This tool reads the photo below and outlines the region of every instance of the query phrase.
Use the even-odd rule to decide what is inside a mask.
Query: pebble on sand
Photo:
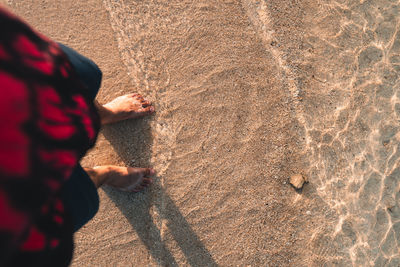
[[[307,181],[307,179],[300,174],[295,174],[290,177],[290,184],[297,189],[301,189],[303,186]]]

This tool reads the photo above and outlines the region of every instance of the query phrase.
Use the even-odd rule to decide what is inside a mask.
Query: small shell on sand
[[[300,174],[295,174],[290,177],[290,184],[297,189],[301,189],[303,186],[306,181],[307,183],[307,179]]]

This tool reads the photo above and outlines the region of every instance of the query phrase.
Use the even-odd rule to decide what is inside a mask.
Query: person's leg
[[[80,78],[83,84],[88,88],[90,97],[93,102],[100,88],[102,79],[102,73],[100,69],[93,61],[86,57],[80,54],[76,51],[71,48],[60,43],[58,43],[61,49],[68,58],[71,64]]]
[[[150,176],[154,175],[154,170],[146,168],[136,168],[112,166],[100,166],[92,168],[83,168],[78,164],[63,189],[63,200],[72,217],[74,224],[74,232],[85,224],[96,214],[99,204],[99,199],[96,189],[106,184],[124,191],[136,192],[140,191],[149,186],[152,182]],[[67,56],[78,75],[89,90],[90,96],[98,110],[103,125],[116,122],[127,119],[140,117],[154,113],[154,108],[149,101],[138,94],[131,94],[118,97],[112,101],[104,105],[100,105],[95,99],[101,84],[102,74],[97,65],[92,61],[65,45],[59,44],[61,48]]]
[[[78,230],[91,219],[92,219],[97,212],[99,207],[99,197],[97,192],[97,188],[90,177],[78,163],[69,179],[65,184],[62,191],[62,197],[66,208],[71,216],[73,222],[74,232]],[[71,48],[59,43],[60,47],[69,60],[74,69],[88,90],[89,96],[94,102],[101,85],[102,73],[98,66],[94,62],[80,54]]]
[[[59,43],[60,47],[67,56],[78,75],[89,90],[90,96],[96,107],[100,116],[102,124],[114,123],[123,120],[136,118],[152,114],[154,112],[154,108],[148,100],[144,98],[139,94],[131,94],[118,97],[112,101],[104,105],[99,104],[95,99],[101,85],[102,73],[98,66],[91,60],[81,55],[71,48]]]
[[[83,168],[78,164],[63,189],[62,194],[62,198],[66,208],[71,216],[73,223],[73,228],[75,232],[92,219],[99,209],[99,197],[97,191],[98,188],[105,184],[119,189],[123,191],[134,192],[138,192],[149,186],[152,182],[151,176],[155,174],[154,170],[147,168],[132,168],[112,166],[102,166],[91,168]]]
[[[99,207],[99,197],[97,191],[97,189],[89,175],[84,171],[82,167],[78,164],[69,179],[64,186],[62,192],[62,196],[63,202],[72,219],[74,232],[78,230],[90,220],[92,219],[97,212]]]

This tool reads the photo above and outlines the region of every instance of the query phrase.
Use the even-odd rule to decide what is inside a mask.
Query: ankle
[[[105,105],[102,105],[95,100],[94,103],[100,117],[101,123],[103,125],[111,123],[111,119],[113,116],[113,115],[112,111],[108,109]]]
[[[108,167],[106,166],[98,166],[100,167],[88,168],[84,168],[84,169],[97,188],[99,188],[103,185],[107,183],[108,177],[107,173],[108,171]]]

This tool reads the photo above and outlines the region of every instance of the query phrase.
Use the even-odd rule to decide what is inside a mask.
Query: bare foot
[[[85,168],[85,170],[89,175],[92,180],[95,184],[97,188],[105,184],[123,191],[136,192],[141,191],[147,187],[152,184],[152,179],[149,177],[155,175],[155,170],[148,168],[141,168],[123,167],[113,166],[99,166],[92,168]]]
[[[97,105],[101,118],[102,124],[114,123],[119,121],[141,117],[154,113],[154,108],[151,103],[151,102],[144,98],[140,94],[134,93],[136,94],[130,94],[118,97],[103,106]]]

